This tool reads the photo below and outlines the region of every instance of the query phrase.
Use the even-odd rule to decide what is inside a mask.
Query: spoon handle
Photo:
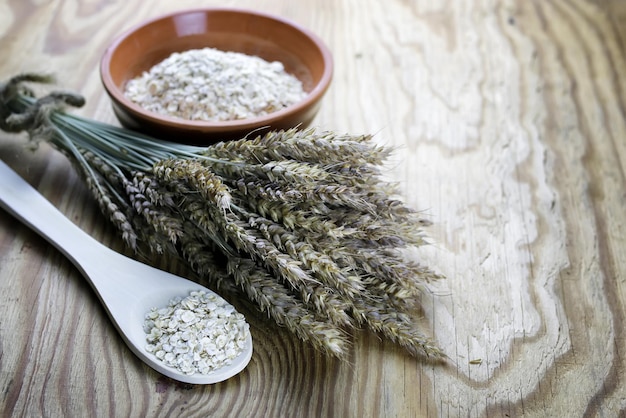
[[[66,256],[85,276],[86,273],[80,261],[95,251],[102,251],[103,245],[87,234],[71,221],[29,184],[2,161],[0,161],[0,206],[37,232]]]
[[[80,254],[92,252],[96,247],[102,245],[92,238],[85,239],[85,232],[73,223],[37,191],[21,177],[2,161],[0,161],[0,205],[15,217],[23,222],[47,240],[75,263]]]
[[[82,274],[98,295],[115,321],[122,315],[126,316],[126,310],[139,294],[145,294],[147,289],[163,293],[171,292],[177,288],[188,289],[201,288],[198,284],[139,262],[115,251],[99,242],[72,222],[51,203],[22,178],[4,163],[0,160],[0,206],[37,232],[66,256]]]

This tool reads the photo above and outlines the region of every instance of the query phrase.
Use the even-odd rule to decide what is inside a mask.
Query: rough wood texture
[[[202,5],[252,7],[288,17],[317,32],[335,52],[336,76],[315,124],[326,129],[356,133],[376,133],[376,140],[399,148],[387,174],[400,182],[409,205],[424,210],[435,223],[430,232],[434,245],[415,254],[448,277],[424,298],[424,322],[451,360],[447,367],[424,365],[372,335],[359,335],[348,364],[327,359],[262,318],[252,318],[255,353],[249,367],[236,378],[215,386],[189,387],[176,384],[149,370],[125,348],[91,290],[72,266],[54,249],[4,212],[0,216],[0,416],[266,416],[271,417],[568,416],[618,416],[626,410],[626,294],[626,193],[626,3],[619,0],[464,0],[206,1]],[[89,104],[77,113],[116,124],[99,80],[97,64],[106,44],[122,30],[142,20],[171,10],[199,6],[198,1],[6,0],[0,3],[0,79],[25,71],[55,72],[60,86],[85,94]],[[43,144],[35,153],[23,149],[24,137],[0,134],[0,156],[81,227],[118,250],[121,244],[99,213],[65,159]]]

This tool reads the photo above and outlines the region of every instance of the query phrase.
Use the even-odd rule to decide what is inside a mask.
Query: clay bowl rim
[[[242,8],[210,7],[208,8],[196,8],[177,11],[157,16],[141,22],[132,26],[114,38],[105,51],[100,62],[100,76],[105,89],[114,103],[136,120],[144,120],[154,125],[164,125],[172,129],[187,130],[191,129],[208,133],[216,133],[247,129],[251,131],[264,128],[300,112],[315,106],[323,97],[332,81],[334,61],[331,52],[322,39],[312,31],[289,19],[268,13]],[[115,52],[124,41],[138,31],[163,20],[173,19],[178,16],[198,13],[208,14],[213,13],[230,13],[254,16],[273,20],[303,34],[318,50],[322,58],[323,71],[319,81],[315,83],[304,99],[295,104],[263,116],[227,121],[202,121],[181,119],[148,111],[130,100],[124,94],[122,88],[115,83],[109,70]]]

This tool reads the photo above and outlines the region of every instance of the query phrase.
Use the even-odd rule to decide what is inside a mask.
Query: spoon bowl
[[[194,282],[139,262],[116,252],[97,241],[73,223],[22,178],[0,160],[0,206],[34,230],[56,247],[80,270],[98,296],[113,323],[132,352],[150,367],[166,376],[182,382],[194,384],[213,384],[227,379],[241,372],[250,361],[253,349],[251,335],[247,337],[244,350],[229,364],[206,374],[186,374],[165,364],[144,349],[147,343],[143,325],[145,315],[152,307],[163,308],[175,297],[187,297],[192,290],[215,294],[211,290]]]

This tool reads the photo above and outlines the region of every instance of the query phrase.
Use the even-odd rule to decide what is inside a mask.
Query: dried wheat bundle
[[[77,117],[63,111],[66,105],[81,106],[82,97],[66,93],[54,93],[36,100],[24,82],[49,82],[48,77],[26,73],[0,85],[0,128],[9,132],[28,131],[32,142],[47,141],[66,155],[76,166],[106,216],[116,226],[129,248],[183,259],[199,277],[209,279],[217,288],[234,286],[276,322],[323,352],[344,358],[349,347],[349,330],[365,327],[406,348],[412,355],[438,360],[444,355],[416,325],[412,313],[426,284],[440,277],[428,268],[403,259],[401,248],[425,245],[422,229],[426,222],[415,212],[393,197],[395,186],[381,180],[380,169],[390,150],[375,145],[369,136],[340,135],[311,129],[271,132],[260,136],[199,147],[158,140],[125,129]]]

